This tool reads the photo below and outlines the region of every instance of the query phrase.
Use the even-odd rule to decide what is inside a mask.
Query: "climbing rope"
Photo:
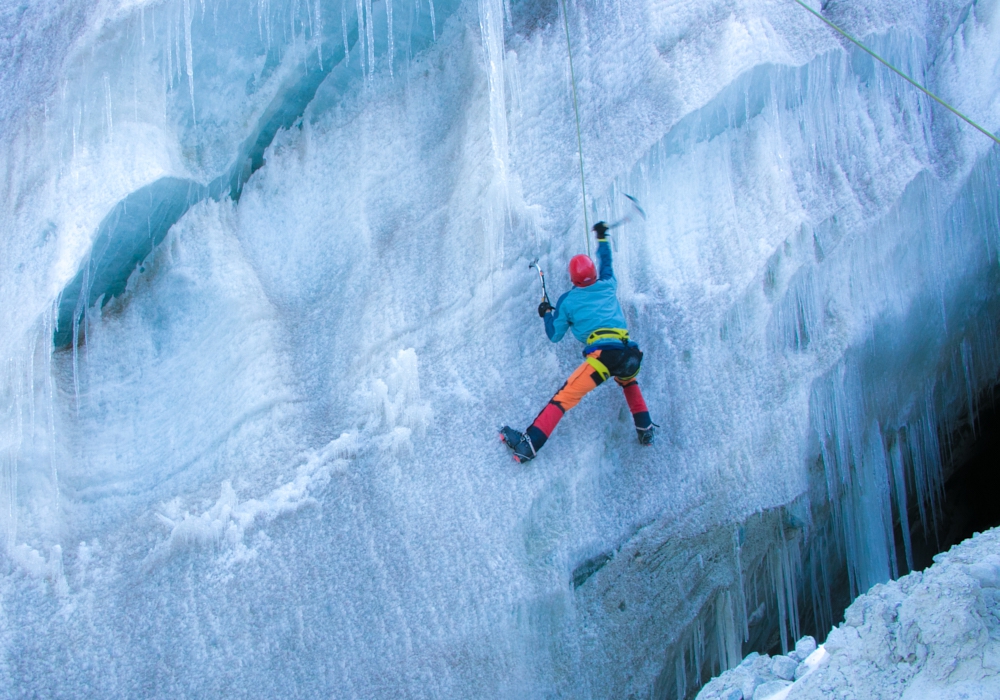
[[[568,19],[565,0],[561,0],[567,44],[571,80],[578,146],[580,172],[585,230],[585,236],[587,255],[590,256],[589,224],[587,214],[587,204],[581,131],[578,105],[577,90],[573,65]]]
[[[1000,138],[979,125],[918,83],[867,47],[844,30],[808,5],[802,0],[794,0],[800,5],[850,41],[918,89],[994,141],[1000,144]]]

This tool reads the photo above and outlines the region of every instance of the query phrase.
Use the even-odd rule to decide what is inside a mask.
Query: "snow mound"
[[[778,672],[787,673],[784,658],[799,660],[811,637],[799,643],[789,657],[778,656],[773,659],[752,653],[738,666],[705,685],[696,700],[807,700],[824,698],[915,699],[921,698],[978,700],[997,698],[1000,687],[1000,527],[976,536],[935,557],[935,564],[923,572],[914,572],[895,581],[877,585],[847,608],[844,623],[831,631],[825,643],[805,658],[795,671],[795,683],[788,683]]]
[[[156,514],[159,521],[171,530],[167,539],[156,546],[146,559],[145,566],[151,568],[162,563],[175,553],[188,549],[208,546],[225,547],[228,561],[233,563],[254,557],[258,553],[244,544],[244,534],[258,521],[267,522],[315,502],[311,491],[328,483],[331,473],[343,469],[347,461],[355,456],[358,448],[357,435],[346,432],[320,450],[305,455],[303,464],[298,468],[294,479],[282,484],[262,498],[240,500],[230,480],[222,481],[220,499],[198,516],[186,510],[182,513],[179,497],[163,505]]]

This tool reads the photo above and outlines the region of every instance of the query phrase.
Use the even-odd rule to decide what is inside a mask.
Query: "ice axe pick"
[[[535,258],[529,265],[529,269],[533,268],[537,270],[541,282],[543,293],[543,301],[548,301],[547,291],[544,278],[544,274],[541,268],[538,263],[539,259]]]
[[[638,215],[642,220],[646,220],[647,217],[645,212],[638,202],[636,198],[631,195],[623,193],[626,198],[630,201],[634,209],[635,210],[623,218],[607,226],[609,230],[616,228],[632,221],[634,215]]]

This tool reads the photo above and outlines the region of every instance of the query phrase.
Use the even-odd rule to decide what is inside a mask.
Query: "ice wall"
[[[631,331],[647,352],[641,382],[662,433],[655,450],[639,449],[618,389],[605,386],[567,416],[537,462],[514,466],[493,437],[499,423],[526,424],[579,361],[579,347],[549,344],[533,311],[539,294],[527,262],[539,255],[554,289],[566,287],[565,259],[584,249],[576,136],[560,2],[264,2],[251,5],[180,0],[4,14],[5,44],[26,57],[0,75],[15,107],[4,107],[0,351],[3,567],[0,582],[0,677],[20,694],[323,696],[346,697],[608,697],[685,695],[707,665],[736,663],[741,642],[777,607],[783,637],[798,638],[798,589],[809,580],[815,619],[823,619],[825,581],[808,547],[847,561],[856,591],[898,572],[890,526],[914,497],[931,519],[940,482],[939,442],[996,379],[997,148],[836,38],[800,7],[786,2],[567,2],[592,217],[617,218],[635,194],[650,217],[615,231],[616,272]],[[993,130],[1000,126],[997,3],[885,3],[827,10],[889,58]],[[27,60],[52,42],[60,59]]]
[[[391,75],[396,56],[391,4],[386,6],[385,22],[359,4],[349,31],[347,4],[340,5],[342,34],[325,35],[322,20],[324,10],[318,0],[315,6],[292,6],[288,18],[259,6],[257,14],[258,37],[247,31],[246,24],[226,13],[220,37],[217,7],[213,8],[213,22],[207,23],[204,4],[201,21],[194,32],[190,3],[184,3],[183,12],[151,12],[151,49],[146,51],[146,8],[139,9],[140,43],[136,64],[166,60],[169,80],[164,86],[164,102],[178,99],[174,59],[180,72],[181,30],[183,26],[186,81],[190,98],[190,123],[182,110],[182,125],[192,127],[193,134],[184,134],[198,160],[217,170],[227,147],[233,151],[227,168],[205,185],[185,178],[163,177],[125,196],[103,220],[86,261],[60,295],[53,343],[59,349],[77,343],[85,311],[99,302],[102,307],[124,291],[128,278],[188,208],[209,196],[217,200],[226,195],[238,203],[245,182],[264,164],[264,154],[279,130],[295,126],[313,101],[321,84],[329,82],[334,101],[350,80],[370,78],[375,68],[375,27],[386,40],[381,55]],[[239,84],[247,70],[247,55],[255,51],[266,57],[247,78],[245,88],[248,98],[258,92],[269,95],[266,107],[258,96],[236,113],[255,117],[256,123],[237,148],[232,141],[240,135],[218,125],[233,116],[216,102],[221,95],[232,100],[231,80]],[[193,57],[195,39],[208,40],[230,39],[226,47],[237,52],[222,67],[210,64],[205,78],[199,65],[199,94],[207,88],[212,96],[199,102],[213,116],[208,129],[198,130]],[[407,56],[426,47],[434,35],[437,18],[433,13],[423,22],[418,7],[410,8],[406,39]],[[106,138],[113,142],[114,109],[110,76],[104,73]],[[155,39],[157,14],[167,25],[167,47]],[[277,37],[272,36],[272,22],[289,20],[290,31],[283,25]],[[283,53],[295,54],[284,71],[276,72]],[[139,69],[131,77],[137,103]],[[350,66],[350,52],[361,50],[361,56]],[[447,16],[451,4],[440,3]],[[77,136],[74,125],[73,146],[75,154]],[[84,104],[78,106],[82,118]],[[177,33],[173,44],[171,30]]]
[[[759,67],[748,72],[701,110],[683,119],[628,176],[617,181],[607,204],[612,207],[617,191],[641,192],[668,235],[658,240],[660,275],[684,308],[723,295],[715,310],[706,308],[689,324],[696,334],[719,336],[686,340],[689,345],[721,345],[736,363],[724,377],[747,371],[754,375],[748,392],[729,386],[719,429],[740,424],[740,411],[775,415],[774,403],[789,392],[809,389],[809,413],[794,409],[781,422],[808,421],[818,445],[802,443],[795,460],[821,460],[827,498],[836,510],[836,544],[846,557],[854,596],[912,564],[906,515],[907,491],[918,505],[926,532],[941,498],[941,435],[947,438],[974,413],[981,390],[992,387],[998,368],[993,318],[998,219],[997,156],[987,139],[972,140],[964,167],[954,162],[964,137],[958,121],[923,125],[911,117],[931,109],[926,99],[914,91],[894,94],[902,109],[888,129],[881,99],[893,81],[868,56],[836,52],[820,56],[801,68]],[[925,75],[919,46],[912,38],[891,34],[872,43],[912,75]],[[704,256],[682,244],[705,245],[692,231],[703,225],[735,234],[706,270]],[[891,152],[895,158],[878,171],[849,172],[865,149]],[[778,197],[776,210],[758,211],[759,202],[733,200],[719,179],[733,181],[736,198]],[[895,553],[893,517],[904,521],[904,552]],[[715,165],[700,179],[691,180],[695,158]],[[769,437],[746,435],[744,450],[749,454]],[[680,431],[687,434],[706,423],[701,413]],[[707,200],[718,212],[707,223],[702,209]],[[749,424],[745,429],[773,432],[784,427]],[[694,353],[690,347],[678,350],[687,362]],[[715,289],[704,290],[704,279],[716,279]],[[734,290],[725,280],[740,279]],[[678,406],[681,416],[694,407]]]

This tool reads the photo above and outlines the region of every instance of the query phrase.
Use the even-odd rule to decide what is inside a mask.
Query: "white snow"
[[[845,622],[831,631],[825,642],[803,661],[794,683],[778,689],[779,682],[758,675],[748,686],[746,668],[760,669],[759,657],[749,657],[737,668],[709,682],[697,696],[698,700],[735,699],[752,696],[754,700],[801,700],[849,697],[878,699],[901,698],[908,700],[938,699],[973,700],[995,698],[1000,687],[1000,529],[994,529],[970,539],[935,557],[935,564],[921,572],[915,572],[885,584],[879,584],[855,600],[845,613]],[[739,697],[731,691],[739,688]]]

